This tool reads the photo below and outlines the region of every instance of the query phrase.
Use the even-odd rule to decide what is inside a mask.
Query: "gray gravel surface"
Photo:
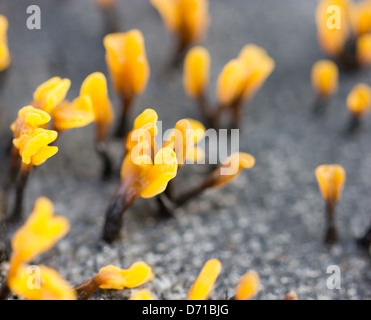
[[[310,70],[315,61],[324,57],[317,45],[314,15],[316,1],[278,0],[210,0],[211,21],[209,32],[204,44],[211,51],[212,61],[210,96],[214,99],[216,77],[226,62],[237,55],[243,44],[253,43],[263,46],[276,61],[276,70],[250,104],[243,120],[244,126],[240,136],[241,149],[256,156],[256,165],[222,190],[209,191],[197,200],[177,210],[174,219],[165,219],[158,215],[156,201],[138,199],[127,213],[122,239],[112,246],[99,242],[104,215],[110,197],[119,183],[118,177],[109,182],[99,181],[99,163],[93,148],[94,126],[63,133],[59,141],[60,152],[34,172],[27,191],[26,212],[31,212],[36,197],[47,196],[54,202],[56,213],[67,217],[71,222],[70,233],[50,251],[35,261],[55,268],[74,285],[92,277],[102,266],[109,264],[126,267],[141,259],[153,267],[157,277],[147,285],[159,299],[183,299],[205,261],[217,257],[224,265],[212,299],[231,297],[240,277],[248,270],[254,269],[261,275],[262,287],[257,299],[280,299],[290,290],[295,290],[301,299],[368,299],[371,295],[371,270],[369,257],[356,246],[354,239],[362,234],[370,222],[371,190],[371,118],[366,120],[360,132],[350,137],[343,134],[349,119],[345,104],[346,95],[357,82],[371,82],[370,70],[340,74],[340,91],[331,102],[326,113],[320,117],[313,115],[311,108],[314,98],[310,82]],[[0,90],[0,134],[3,148],[10,134],[9,126],[16,116],[18,109],[32,100],[32,93],[38,84],[55,75],[71,78],[72,84],[68,98],[77,97],[82,80],[91,72],[100,71],[107,73],[104,59],[102,15],[92,0],[33,0],[42,10],[42,30],[31,31],[26,28],[26,9],[30,2],[25,0],[2,0],[0,4],[0,12],[10,18],[9,44],[14,59]],[[151,77],[146,91],[136,102],[134,115],[147,107],[154,107],[167,129],[182,117],[198,118],[198,111],[183,93],[180,70],[164,77],[164,67],[172,51],[172,38],[166,31],[159,16],[147,0],[120,0],[117,12],[122,31],[137,27],[144,33],[151,72]],[[324,204],[316,183],[314,170],[319,163],[341,163],[348,173],[344,195],[337,211],[341,242],[330,250],[322,242],[324,227]],[[187,188],[202,178],[202,168],[183,168],[175,183],[178,188]],[[341,266],[341,290],[329,290],[326,285],[327,267],[334,264]],[[93,299],[121,299],[130,296],[130,290],[117,291],[97,291]],[[109,146],[118,167],[122,149],[122,143],[114,140]],[[0,160],[2,178],[7,170],[7,160],[2,149]],[[117,104],[117,97],[111,92],[112,100]]]

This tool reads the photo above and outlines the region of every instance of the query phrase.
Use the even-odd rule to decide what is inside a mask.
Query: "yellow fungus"
[[[101,289],[116,289],[120,290],[124,288],[134,288],[142,285],[147,282],[152,281],[154,276],[153,272],[150,266],[143,262],[137,262],[128,269],[121,269],[114,266],[109,266],[103,267],[95,277],[95,281]]]
[[[124,97],[131,98],[140,93],[145,89],[150,73],[150,71],[146,55],[143,34],[138,30],[131,30],[125,33],[115,33],[106,35],[103,42],[106,50],[106,60],[113,84],[116,91]]]
[[[290,290],[285,296],[284,300],[298,300],[298,296],[296,292],[292,290]]]
[[[217,84],[217,98],[220,105],[224,106],[228,106],[240,99],[244,88],[245,80],[247,76],[247,71],[245,63],[240,59],[234,59],[227,63],[218,77]]]
[[[349,16],[352,29],[355,34],[360,35],[371,32],[371,0],[364,0],[359,2],[350,2],[349,9]]]
[[[234,153],[227,158],[219,168],[212,173],[213,177],[213,182],[212,187],[219,187],[223,186],[227,184],[237,177],[241,171],[245,168],[252,168],[255,164],[255,158],[249,154],[239,152],[241,153]]]
[[[264,49],[258,46],[251,44],[247,44],[249,45],[244,46],[240,52],[238,58],[244,62],[246,66],[245,77],[243,91],[242,95],[244,100],[250,100],[254,95],[261,87],[273,71],[275,67],[275,62],[267,53]]]
[[[350,32],[349,29],[349,23],[347,16],[349,11],[348,0],[320,0],[316,10],[316,16],[317,32],[319,43],[323,51],[330,56],[339,56],[343,51]],[[332,9],[329,13],[327,9],[332,7],[330,6],[337,6],[333,8],[339,8],[340,17],[335,15]]]
[[[0,72],[3,71],[8,68],[11,62],[11,58],[8,47],[7,40],[8,19],[3,15],[0,15]]]
[[[108,95],[107,81],[105,75],[99,72],[96,72],[89,75],[84,81],[81,87],[80,92],[81,96],[87,95],[90,97],[93,110],[95,116],[95,120],[102,135],[104,136],[108,126],[112,123],[114,118],[112,105]]]
[[[94,116],[91,99],[88,95],[84,95],[77,98],[71,102],[67,101],[62,102],[61,104],[52,111],[52,115],[54,124],[54,128],[59,131],[68,130],[74,128],[84,127],[94,121],[95,117]]]
[[[140,289],[142,290],[138,290],[133,294],[131,295],[130,300],[154,300],[154,299],[153,295],[151,291],[147,289]]]
[[[260,282],[259,275],[255,272],[247,272],[241,279],[236,289],[236,293],[235,298],[237,300],[248,300],[253,299],[256,295],[258,291],[260,286]]]
[[[11,245],[12,249],[12,253],[10,261],[10,268],[9,275],[12,276],[16,271],[21,263],[28,263],[41,254],[49,249],[69,231],[69,222],[64,217],[58,216],[54,216],[53,212],[54,210],[52,202],[48,199],[43,197],[37,199],[35,206],[33,211],[23,226],[17,230],[12,239]]]
[[[322,165],[316,168],[316,171],[315,171],[320,190],[325,201],[334,204],[340,200],[345,182],[346,178],[346,173],[343,167],[336,164],[330,165]]]
[[[369,33],[360,36],[357,41],[357,60],[361,65],[365,65],[370,66],[371,64],[371,33]]]
[[[312,84],[315,90],[318,95],[328,97],[333,95],[337,91],[338,87],[339,70],[336,64],[330,60],[320,60],[315,63],[312,68],[311,77]]]
[[[362,117],[368,113],[370,111],[371,107],[371,87],[365,84],[357,84],[352,90],[349,94],[347,98],[347,106],[349,111],[358,118]]]
[[[69,89],[71,84],[70,80],[66,78],[62,79],[58,77],[54,77],[38,86],[35,91],[33,96],[34,100],[32,103],[33,106],[42,110],[50,114],[56,106],[58,106],[65,98]]]
[[[183,83],[185,91],[189,97],[196,99],[203,95],[209,83],[210,63],[210,55],[208,51],[204,48],[199,46],[193,48],[187,53],[184,64]]]
[[[157,9],[161,16],[166,27],[172,32],[176,33],[183,43],[187,45],[193,42],[199,41],[205,34],[209,21],[208,4],[208,0],[151,0],[151,4]]]
[[[204,266],[195,282],[193,284],[188,294],[188,300],[207,300],[210,295],[214,285],[220,273],[222,266],[221,262],[216,259],[212,259],[207,261]]]
[[[8,279],[8,283],[9,287],[17,296],[25,298],[29,300],[76,300],[76,294],[72,286],[54,270],[48,267],[40,265],[31,267],[26,265],[22,265],[18,269],[15,275]]]

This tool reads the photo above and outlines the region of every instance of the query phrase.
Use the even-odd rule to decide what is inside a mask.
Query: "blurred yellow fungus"
[[[8,47],[7,40],[7,36],[8,22],[7,18],[3,15],[0,15],[0,72],[6,70],[9,66],[11,62],[11,58]]]
[[[208,86],[209,82],[210,66],[210,55],[207,49],[203,47],[199,46],[191,49],[187,54],[184,62],[183,83],[185,91],[190,98],[194,99],[198,99],[205,94],[205,91]]]
[[[67,130],[74,128],[84,127],[94,121],[95,117],[93,112],[91,99],[87,94],[82,96],[78,97],[71,102],[67,101],[62,102],[59,106],[53,109],[52,113],[54,129],[58,131],[62,131]]]
[[[326,203],[327,219],[327,229],[325,237],[325,242],[329,244],[335,243],[338,241],[337,230],[335,222],[335,207],[338,201],[340,200],[344,186],[346,178],[346,173],[343,167],[337,164],[332,164],[330,165],[321,165],[316,168],[315,172],[320,191]]]
[[[134,98],[145,90],[150,74],[150,70],[146,55],[143,34],[138,30],[134,29],[124,33],[115,33],[106,35],[103,42],[106,50],[106,61],[115,91],[122,97],[122,115],[116,135],[122,137],[126,131],[124,125]]]
[[[134,294],[131,295],[130,300],[154,300],[154,299],[153,295],[151,291],[147,289],[139,289],[141,290],[137,290]]]
[[[285,295],[284,300],[298,300],[298,296],[296,292],[292,290],[291,290]]]
[[[116,0],[95,0],[95,1],[98,5],[104,9],[110,8],[116,4]]]
[[[10,260],[10,269],[9,274],[12,275],[17,269],[20,264],[30,262],[43,253],[53,247],[55,243],[65,236],[69,229],[69,222],[63,217],[54,215],[54,210],[52,202],[48,199],[42,197],[37,199],[32,213],[22,227],[17,230],[12,239],[11,245],[12,249],[12,254]]]
[[[127,208],[131,206],[134,201],[137,197],[150,198],[162,193],[166,189],[168,182],[176,176],[178,165],[175,152],[171,148],[167,147],[160,149],[156,154],[153,161],[149,155],[141,152],[142,146],[139,144],[139,151],[135,148],[126,155],[121,168],[121,184],[111,201],[107,210],[103,234],[103,239],[108,242],[112,242],[118,238],[122,223],[123,214]]]
[[[191,44],[201,40],[205,34],[209,23],[208,0],[151,0],[151,4],[157,9],[163,20],[166,27],[167,28],[176,35],[178,43],[177,51],[174,62],[178,61],[180,57]]]
[[[211,259],[205,263],[205,264],[196,280],[193,284],[189,291],[187,299],[190,300],[207,300],[209,297],[216,281],[220,273],[222,266],[221,262],[216,259]]]
[[[357,118],[361,118],[366,115],[370,111],[371,107],[371,87],[365,84],[357,84],[351,91],[348,95],[347,100],[347,106],[349,111]]]
[[[254,298],[258,292],[260,285],[260,280],[259,275],[255,272],[247,272],[241,279],[237,287],[236,288],[236,294],[234,298],[236,300],[250,300]]]
[[[76,300],[76,294],[73,288],[65,279],[60,276],[58,272],[48,267],[42,265],[33,267],[22,265],[18,269],[16,274],[8,280],[9,289],[18,296],[30,300]],[[30,283],[33,279],[35,277],[35,283]]]
[[[91,279],[75,287],[75,288],[78,293],[80,300],[86,300],[93,292],[99,288],[104,289],[110,289],[121,290],[125,288],[135,288],[140,286],[148,282],[153,280],[154,276],[153,272],[150,266],[143,262],[137,262],[132,265],[129,269],[121,269],[111,265],[101,268],[98,274]]]
[[[317,31],[319,43],[323,51],[328,55],[334,57],[340,56],[344,50],[350,31],[349,21],[346,17],[348,16],[349,9],[347,0],[320,0],[317,6],[316,13],[316,17]]]
[[[363,0],[358,2],[351,1],[349,4],[349,17],[350,23],[352,27],[353,32],[357,35],[361,35],[366,33],[371,32],[371,0]]]
[[[36,89],[33,96],[34,100],[32,103],[33,106],[42,110],[50,114],[52,113],[53,109],[61,103],[65,98],[69,89],[71,84],[70,80],[66,78],[62,79],[58,77],[54,77],[39,85]]]
[[[357,45],[357,61],[358,61],[360,65],[369,66],[371,66],[371,32],[367,34],[362,35],[358,38]]]
[[[332,96],[336,92],[338,88],[339,76],[339,72],[338,68],[336,64],[330,60],[320,60],[315,63],[312,68],[311,77],[312,85],[314,89],[318,96],[324,97],[328,97]]]

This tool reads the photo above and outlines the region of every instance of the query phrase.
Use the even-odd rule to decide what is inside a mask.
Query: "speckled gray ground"
[[[71,232],[52,250],[36,261],[55,268],[73,284],[87,279],[105,265],[110,264],[126,267],[138,260],[143,260],[153,266],[156,276],[154,281],[147,285],[160,299],[182,299],[205,261],[210,258],[219,258],[223,264],[223,271],[217,282],[213,298],[231,296],[240,276],[250,268],[260,273],[262,284],[258,299],[281,299],[288,290],[295,290],[301,299],[368,299],[371,295],[371,271],[369,257],[356,247],[354,238],[361,235],[371,220],[371,151],[370,147],[371,123],[367,118],[361,132],[351,138],[344,135],[348,115],[344,101],[349,90],[358,82],[371,82],[371,72],[342,73],[340,89],[323,117],[315,117],[311,111],[313,96],[309,77],[312,64],[323,56],[317,45],[314,20],[315,1],[278,0],[210,0],[211,24],[205,44],[212,54],[212,85],[209,93],[214,97],[216,77],[225,63],[236,55],[243,45],[250,42],[263,46],[276,61],[277,66],[273,75],[251,103],[241,136],[241,149],[255,155],[257,162],[254,168],[243,173],[235,182],[223,189],[206,193],[200,199],[177,211],[174,219],[163,220],[158,214],[155,201],[139,199],[127,213],[122,240],[113,246],[104,245],[99,241],[106,206],[119,181],[99,182],[99,163],[93,150],[93,126],[65,133],[59,141],[60,152],[33,174],[27,193],[27,213],[31,210],[35,199],[42,195],[54,200],[56,213],[66,216],[71,222]],[[57,75],[71,78],[72,82],[69,98],[74,98],[78,93],[81,82],[92,71],[106,72],[102,42],[102,16],[92,0],[35,1],[42,9],[42,31],[31,31],[26,28],[26,8],[30,0],[5,0],[0,2],[0,12],[10,19],[9,42],[14,61],[0,92],[0,131],[3,145],[9,134],[9,125],[15,117],[18,109],[29,102],[36,85],[52,76]],[[163,68],[172,50],[171,37],[164,29],[159,16],[146,0],[125,0],[120,2],[118,10],[122,29],[139,28],[144,32],[151,73],[148,89],[136,102],[135,115],[146,107],[154,107],[167,128],[183,117],[197,117],[198,113],[184,94],[181,83],[181,72],[176,72],[171,78],[163,76]],[[347,181],[344,196],[338,207],[338,223],[341,234],[341,244],[330,250],[322,244],[324,223],[323,202],[316,185],[314,170],[318,164],[333,162],[341,163],[347,169]],[[326,288],[327,266],[338,264],[342,271],[341,290],[330,290]],[[99,291],[93,297],[100,299],[120,299],[129,295],[130,291],[110,292]],[[187,168],[176,181],[188,186],[200,171]],[[121,152],[121,142],[112,142],[111,149],[118,163]],[[6,170],[6,161],[2,153],[1,174]]]

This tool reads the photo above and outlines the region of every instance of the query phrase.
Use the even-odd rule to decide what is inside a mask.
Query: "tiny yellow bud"
[[[362,65],[370,66],[371,64],[371,33],[369,33],[360,36],[357,41],[357,58],[358,62]]]
[[[256,295],[258,291],[260,286],[260,282],[259,275],[255,272],[247,272],[241,279],[236,289],[236,293],[235,298],[237,300],[249,300],[253,299]]]
[[[290,290],[285,296],[284,300],[298,300],[298,296],[296,292],[292,290]]]
[[[245,63],[240,59],[234,59],[227,63],[220,74],[217,81],[217,98],[220,105],[225,106],[229,106],[234,102],[241,98],[242,92],[244,88],[245,80],[247,75],[247,71]]]
[[[7,40],[8,19],[3,15],[0,15],[0,72],[3,71],[8,68],[11,62],[11,58],[8,47]]]
[[[364,0],[360,2],[352,2],[350,3],[349,14],[350,22],[353,30],[356,34],[361,35],[371,31],[371,1],[369,0]]]
[[[12,253],[10,261],[10,275],[17,270],[18,266],[22,263],[27,263],[33,260],[33,259],[49,249],[69,231],[69,222],[64,217],[58,216],[54,216],[53,211],[54,211],[53,204],[49,199],[40,197],[37,200],[33,211],[23,226],[16,231],[12,239],[11,245],[12,249]]]
[[[221,262],[216,259],[212,259],[207,261],[204,266],[195,282],[193,284],[188,294],[188,300],[207,300],[210,295],[214,285],[220,273],[222,266]]]
[[[143,34],[138,30],[131,30],[125,33],[115,33],[106,35],[103,42],[106,50],[106,60],[107,64],[115,90],[123,96],[130,98],[143,92],[146,87],[150,73],[150,71],[146,55]]]
[[[320,190],[325,201],[331,203],[335,204],[340,200],[345,182],[346,178],[346,173],[343,167],[334,163],[333,165],[321,165],[317,167],[315,171]]]
[[[320,60],[315,63],[312,68],[311,77],[312,84],[317,94],[322,96],[326,96],[328,97],[333,95],[337,91],[338,87],[339,70],[336,64],[330,60]]]
[[[243,91],[243,98],[246,100],[250,100],[254,95],[262,86],[273,71],[275,67],[275,63],[274,61],[263,48],[252,44],[247,44],[249,45],[244,46],[240,52],[238,58],[244,62],[246,66],[246,70],[245,81]]]
[[[33,106],[42,110],[50,114],[56,106],[58,106],[65,98],[69,89],[71,84],[70,80],[66,78],[62,79],[58,77],[54,77],[38,86],[34,93],[33,98],[34,96]]]
[[[371,87],[365,84],[358,84],[352,89],[347,98],[347,106],[349,111],[357,117],[359,117],[359,118],[364,116],[370,111],[371,107]]]
[[[95,117],[95,121],[100,125],[104,126],[108,126],[112,123],[114,118],[112,105],[108,95],[107,81],[105,75],[99,72],[96,72],[89,75],[83,82],[80,91],[81,96],[87,95],[90,97],[93,110]]]
[[[91,100],[88,95],[84,95],[77,98],[71,102],[65,101],[61,103],[58,107],[54,108],[52,115],[54,121],[54,125],[55,129],[59,131],[68,130],[74,128],[84,127],[94,121],[95,117],[94,116]]]
[[[98,5],[105,9],[107,8],[111,8],[116,2],[116,0],[95,0]]]
[[[147,282],[152,281],[154,276],[153,272],[150,266],[143,262],[137,262],[128,269],[120,269],[114,266],[107,266],[100,269],[99,273],[95,276],[95,280],[98,284],[100,288],[105,289],[116,289],[120,290],[124,288],[134,288],[142,285]]]
[[[185,91],[189,97],[196,99],[203,95],[209,83],[210,63],[210,55],[207,49],[199,46],[193,48],[187,53],[184,64],[183,83]]]
[[[137,290],[130,298],[130,300],[154,300],[154,299],[153,295],[151,291],[146,289],[140,289],[142,290]]]
[[[344,49],[349,33],[349,23],[347,17],[349,11],[348,2],[347,0],[320,0],[316,10],[316,17],[317,31],[319,43],[323,51],[330,56],[338,56]],[[327,9],[332,7],[330,6],[336,6],[332,8],[337,8],[341,11],[333,13]]]
[[[11,291],[14,292],[17,296],[25,298],[29,300],[76,300],[76,293],[71,285],[54,270],[48,267],[42,265],[38,266],[29,266],[21,265],[17,271],[17,273],[8,279],[8,284]]]

